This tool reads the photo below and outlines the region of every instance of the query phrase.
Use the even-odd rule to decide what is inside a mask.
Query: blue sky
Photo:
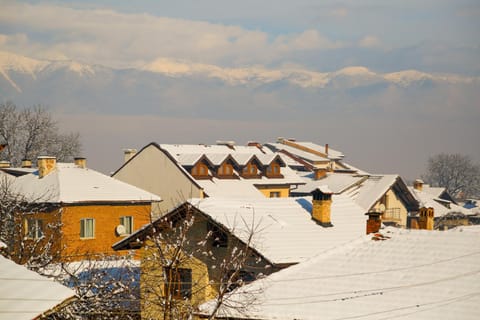
[[[446,74],[463,79],[480,77],[480,2],[472,0],[383,1],[379,0],[312,1],[249,0],[239,1],[214,0],[192,1],[0,1],[0,51],[7,51],[36,59],[71,60],[117,68],[142,68],[156,61],[179,61],[183,64],[225,69],[250,68],[266,71],[296,68],[308,73],[331,72],[348,67],[361,66],[381,75],[411,69],[439,76]],[[355,165],[381,173],[398,172],[412,179],[420,174],[428,155],[441,152],[458,152],[471,155],[480,162],[480,151],[478,147],[480,112],[480,97],[474,85],[466,91],[457,87],[427,88],[401,92],[388,88],[377,95],[371,92],[343,99],[342,93],[332,97],[311,89],[300,91],[287,85],[266,89],[262,92],[231,88],[205,94],[201,86],[191,88],[192,97],[173,89],[166,104],[181,105],[183,109],[171,107],[171,114],[156,113],[140,101],[126,120],[124,111],[115,112],[115,106],[90,106],[84,110],[78,108],[75,114],[59,114],[66,128],[79,130],[83,137],[86,155],[104,171],[109,170],[114,151],[121,160],[121,147],[140,147],[151,141],[167,143],[186,143],[213,142],[220,139],[273,141],[277,136],[289,136],[338,146]],[[262,108],[263,115],[275,109],[281,112],[271,119],[261,118],[249,122],[228,109],[230,100],[237,106],[253,104],[251,109]],[[87,130],[79,124],[83,120],[95,122],[96,126]],[[125,136],[113,123],[131,128]],[[189,123],[196,131],[179,128],[178,123]],[[58,109],[58,105],[46,98],[42,103]],[[291,109],[284,116],[280,114],[286,104]],[[224,124],[212,125],[220,118]],[[164,132],[154,124],[162,123]],[[214,115],[201,118],[201,114]]]

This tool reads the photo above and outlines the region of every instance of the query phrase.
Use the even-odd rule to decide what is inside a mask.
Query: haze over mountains
[[[279,67],[253,66],[235,68],[162,58],[137,68],[117,68],[74,61],[55,61],[39,60],[6,52],[0,52],[0,97],[2,101],[11,100],[19,106],[46,105],[61,116],[64,126],[71,130],[80,131],[87,156],[91,157],[97,169],[108,172],[120,163],[112,164],[112,152],[120,162],[122,147],[140,147],[151,141],[174,143],[213,143],[218,139],[234,139],[240,144],[252,139],[266,142],[285,135],[321,143],[328,143],[345,152],[348,160],[357,166],[380,173],[400,173],[409,178],[416,178],[422,171],[411,173],[396,154],[397,146],[407,143],[412,154],[422,154],[417,163],[424,164],[427,156],[446,145],[453,146],[461,139],[472,141],[478,136],[479,110],[479,78],[450,74],[432,74],[414,70],[401,70],[391,73],[381,73],[359,66],[348,67],[332,72],[323,72],[299,66],[287,65]],[[368,167],[372,155],[384,157],[385,167]],[[422,144],[422,136],[443,136],[436,143]],[[474,158],[480,158],[479,152],[472,149]],[[361,141],[355,138],[359,132],[362,137]],[[460,122],[468,126],[454,127]],[[107,148],[101,144],[110,141]],[[88,154],[97,150],[93,156]]]

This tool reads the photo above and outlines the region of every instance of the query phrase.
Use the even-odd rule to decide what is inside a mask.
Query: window
[[[214,224],[210,222],[207,223],[207,228],[209,232],[211,232],[210,240],[211,238],[212,240],[212,246],[217,247],[227,247],[228,245],[228,236],[221,228]]]
[[[131,216],[122,216],[124,217],[120,217],[120,224],[124,226],[125,228],[125,233],[127,234],[131,234],[133,231],[133,217]]]
[[[26,220],[26,234],[27,238],[33,239],[37,239],[42,238],[44,234],[43,231],[43,220],[30,218]]]
[[[166,276],[165,292],[171,295],[172,297],[182,299],[191,298],[192,292],[192,269],[176,268],[170,268],[164,267],[164,271]]]
[[[267,168],[267,169],[266,173],[267,177],[282,177],[280,171],[280,165],[276,162],[272,162]]]
[[[234,270],[230,270],[227,274],[228,279],[230,279],[231,277],[231,282],[232,282],[229,286],[227,290],[229,292],[245,284],[247,284],[255,280],[256,280],[255,274],[252,272],[247,271],[243,270],[238,271],[236,276],[232,277],[232,276],[235,272]]]
[[[85,218],[80,220],[80,238],[94,238],[95,234],[95,219],[91,218]]]
[[[256,165],[252,163],[248,163],[243,169],[243,175],[246,176],[256,176],[258,172],[258,169]]]
[[[231,164],[224,162],[218,169],[218,176],[221,177],[229,177],[233,176],[233,167]]]
[[[270,198],[277,198],[281,196],[279,195],[281,195],[279,191],[274,191],[270,192]]]
[[[208,178],[208,168],[206,164],[205,163],[199,162],[191,169],[191,175],[196,178]]]

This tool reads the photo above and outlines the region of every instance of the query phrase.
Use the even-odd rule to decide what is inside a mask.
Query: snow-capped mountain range
[[[145,73],[153,73],[169,78],[201,78],[222,81],[225,85],[236,86],[240,85],[255,86],[284,82],[302,88],[324,88],[328,87],[341,88],[347,88],[362,87],[377,84],[391,84],[402,87],[406,87],[426,82],[440,82],[454,84],[467,84],[479,81],[479,78],[469,77],[447,74],[431,74],[413,70],[407,70],[390,73],[378,73],[361,66],[348,67],[332,72],[321,72],[308,70],[300,67],[285,67],[273,69],[269,69],[262,66],[253,66],[241,68],[225,68],[214,65],[189,62],[165,58],[160,58],[141,67],[128,69],[118,69],[66,60],[60,61],[38,60],[7,52],[0,51],[0,82],[2,78],[12,89],[21,94],[24,90],[21,83],[26,81],[15,81],[20,77],[26,77],[33,81],[37,81],[41,78],[50,77],[55,73],[66,72],[81,78],[94,78],[105,73],[126,72]]]

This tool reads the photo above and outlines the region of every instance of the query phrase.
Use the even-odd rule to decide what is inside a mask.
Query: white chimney
[[[137,152],[137,150],[135,149],[126,149],[122,150],[124,151],[124,161],[125,163],[131,159],[133,157],[134,157]]]

